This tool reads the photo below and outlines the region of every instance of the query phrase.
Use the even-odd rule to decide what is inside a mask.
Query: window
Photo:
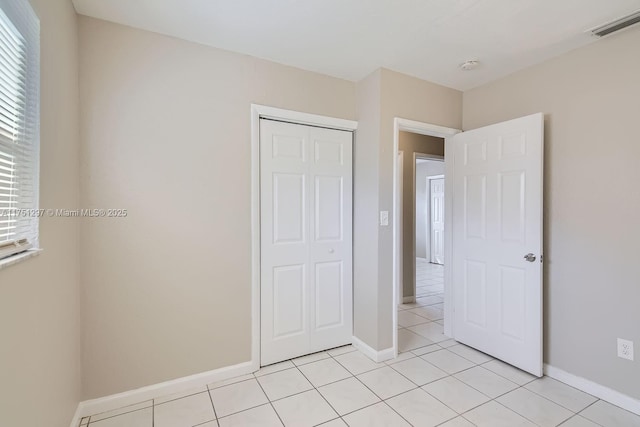
[[[0,259],[13,255],[31,248],[39,248],[38,236],[39,214],[38,206],[39,184],[39,50],[39,21],[27,0],[3,0],[0,4]]]

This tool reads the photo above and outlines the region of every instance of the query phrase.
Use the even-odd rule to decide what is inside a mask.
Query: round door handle
[[[334,253],[334,249],[332,248],[327,251],[330,253]]]
[[[529,253],[524,256],[524,259],[529,262],[534,262],[536,260],[536,256],[532,253]]]

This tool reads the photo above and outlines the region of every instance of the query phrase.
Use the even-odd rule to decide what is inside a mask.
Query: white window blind
[[[38,212],[39,180],[39,51],[39,21],[27,0],[0,0],[0,258],[22,250],[28,246],[37,248],[39,216]],[[22,245],[8,245],[19,241]]]

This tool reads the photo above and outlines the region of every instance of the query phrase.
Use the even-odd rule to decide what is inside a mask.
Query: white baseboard
[[[397,353],[393,347],[391,347],[384,350],[378,352],[378,356],[376,361],[379,363],[389,360],[391,360],[397,357]]]
[[[592,381],[567,372],[561,369],[545,364],[544,367],[544,373],[548,376],[589,394],[594,396],[633,413],[640,415],[640,400],[636,399],[612,389]]]
[[[80,403],[77,407],[71,422],[71,427],[78,427],[81,419],[83,417],[81,414],[81,406]]]
[[[404,297],[402,298],[403,304],[414,303],[416,302],[416,297],[414,296],[410,296],[408,297]]]
[[[225,367],[168,381],[147,386],[137,389],[86,401],[80,402],[72,423],[70,427],[77,427],[81,418],[87,416],[117,409],[126,406],[146,401],[157,397],[185,391],[193,388],[205,386],[212,383],[251,373],[256,371],[255,364],[250,361],[239,364]]]
[[[392,347],[384,350],[378,351],[374,349],[365,343],[361,340],[354,336],[353,339],[353,346],[375,362],[379,363],[388,360],[395,359],[396,355],[395,349]]]

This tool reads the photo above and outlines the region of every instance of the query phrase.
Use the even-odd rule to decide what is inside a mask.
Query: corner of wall
[[[79,249],[79,229],[77,218],[62,218],[42,217],[40,221],[40,242],[43,249],[41,255],[2,270],[0,274],[0,334],[3,338],[3,355],[0,370],[3,392],[0,401],[0,425],[7,426],[30,425],[60,427],[68,427],[81,398],[81,334],[82,320],[80,298]],[[40,135],[40,207],[44,209],[75,209],[79,207],[79,108],[77,15],[70,0],[29,0],[40,21],[41,38]],[[47,397],[34,404],[34,390]]]
[[[356,97],[358,129],[356,135],[354,150],[354,219],[354,235],[353,240],[354,252],[354,338],[374,349],[378,349],[378,317],[377,266],[372,264],[372,260],[377,260],[378,246],[378,182],[380,131],[381,70],[378,69],[356,84]]]

